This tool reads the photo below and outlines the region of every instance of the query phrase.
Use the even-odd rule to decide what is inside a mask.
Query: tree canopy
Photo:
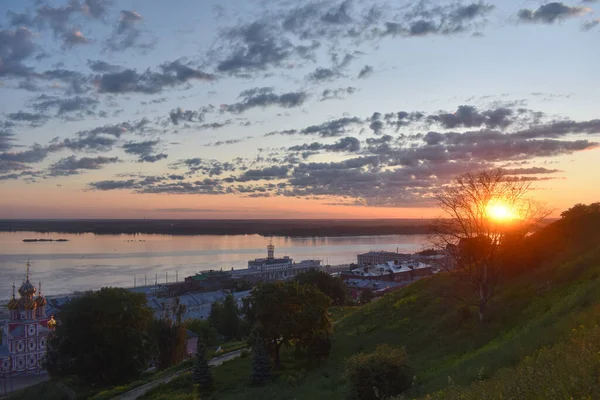
[[[246,315],[247,321],[255,326],[271,354],[276,365],[279,366],[279,350],[282,345],[294,345],[299,349],[306,350],[318,340],[323,340],[323,335],[330,335],[332,327],[328,314],[328,308],[332,300],[312,285],[301,285],[297,282],[276,282],[274,283],[262,283],[253,290],[249,300]]]
[[[151,353],[151,345],[148,333],[153,319],[152,311],[146,306],[146,296],[119,288],[104,288],[99,291],[89,292],[65,305],[58,316],[59,322],[55,331],[49,338],[48,349],[47,368],[51,375],[58,376],[75,374],[88,383],[99,384],[117,384],[126,382],[139,377],[142,371],[148,367]]]
[[[295,279],[297,281],[301,284],[307,284],[314,285],[319,290],[332,299],[334,305],[344,305],[346,300],[347,290],[345,283],[341,279],[336,278],[325,272],[316,270],[313,269],[297,275]]]

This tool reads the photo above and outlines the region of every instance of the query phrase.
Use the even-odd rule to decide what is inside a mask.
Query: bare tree
[[[465,296],[455,292],[455,296],[468,305],[478,307],[480,322],[485,319],[488,302],[493,296],[501,270],[501,253],[508,240],[512,243],[523,239],[531,232],[533,227],[543,220],[549,213],[541,204],[526,197],[530,190],[530,182],[508,176],[501,168],[475,173],[467,173],[457,178],[455,182],[438,193],[436,197],[444,216],[436,221],[431,239],[433,246],[446,256],[437,260],[439,266],[450,273],[459,283],[467,286],[469,295]]]

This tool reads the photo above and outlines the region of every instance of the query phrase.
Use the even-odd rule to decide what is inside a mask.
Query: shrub
[[[381,345],[372,353],[368,354],[360,353],[349,358],[346,362],[346,374],[351,386],[351,398],[363,400],[380,399],[385,399],[402,393],[410,387],[412,382],[412,373],[407,361],[406,351],[402,348],[396,348],[386,345]]]

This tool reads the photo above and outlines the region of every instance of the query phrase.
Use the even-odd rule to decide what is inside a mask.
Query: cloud
[[[370,77],[373,73],[374,70],[372,66],[366,65],[360,70],[360,71],[357,77],[357,78],[362,79],[364,79]]]
[[[537,22],[550,24],[563,19],[584,15],[591,11],[588,7],[568,6],[560,2],[552,2],[540,6],[537,10],[525,9],[521,9],[518,13],[518,19],[523,22]]]
[[[582,25],[582,30],[585,31],[589,31],[596,27],[596,26],[600,25],[600,18],[585,22]]]
[[[83,94],[91,90],[90,84],[91,82],[90,77],[79,72],[65,69],[46,70],[40,77],[40,78],[48,80],[56,80],[64,83],[68,86],[65,90],[66,95],[77,94]]]
[[[185,110],[181,108],[176,108],[178,109],[171,110],[169,114],[169,118],[171,122],[175,125],[177,125],[181,122],[203,122],[206,111],[205,109],[195,110]]]
[[[13,121],[22,122],[28,122],[32,126],[41,126],[46,122],[48,118],[46,115],[38,113],[38,114],[31,113],[20,111],[19,112],[7,114],[7,118]]]
[[[233,164],[235,163],[225,162],[221,162],[216,160],[204,159],[197,157],[196,158],[184,159],[172,164],[172,168],[184,167],[188,169],[187,174],[195,174],[199,172],[211,176],[209,177],[222,175],[225,172],[233,172],[242,166]]]
[[[147,50],[152,48],[156,45],[156,40],[149,40],[142,42],[141,39],[142,32],[139,25],[143,19],[141,15],[137,12],[132,10],[122,10],[120,14],[120,19],[118,23],[115,27],[111,36],[106,40],[105,45],[106,49],[113,52],[120,52],[131,48],[135,48],[143,50]]]
[[[229,139],[231,140],[220,141],[208,143],[202,146],[207,147],[216,147],[226,145],[236,144],[241,142],[244,140],[240,139]]]
[[[307,76],[307,80],[314,82],[318,82],[329,81],[341,75],[340,73],[332,69],[319,67]]]
[[[595,120],[581,121],[579,122],[570,120],[560,121],[555,121],[550,123],[532,126],[529,128],[518,131],[513,134],[514,136],[522,138],[556,138],[565,136],[571,134],[596,134],[600,133],[600,119],[593,119]]]
[[[91,42],[82,34],[80,30],[76,29],[73,29],[66,32],[62,35],[65,47],[71,47],[75,45],[87,44]]]
[[[138,162],[148,162],[153,163],[160,160],[167,158],[167,154],[163,153],[156,154],[156,147],[160,142],[158,139],[153,141],[133,142],[129,142],[123,145],[124,153],[131,154],[139,155]]]
[[[267,87],[260,88],[255,88],[241,92],[239,96],[242,101],[232,104],[226,104],[221,106],[221,110],[224,111],[238,114],[246,111],[249,109],[258,107],[263,108],[270,106],[278,106],[284,108],[292,108],[302,106],[308,97],[307,92],[290,92],[278,95],[278,94],[273,93],[273,88]]]
[[[359,140],[353,137],[347,137],[339,139],[335,144],[326,144],[315,142],[308,144],[299,145],[290,147],[288,150],[293,151],[321,151],[321,150],[337,152],[358,152],[361,148]]]
[[[87,64],[90,68],[93,71],[99,73],[105,73],[109,72],[112,73],[117,72],[122,70],[123,68],[117,65],[111,64],[107,62],[100,60],[89,60],[88,58]]]
[[[14,140],[14,133],[9,129],[4,128],[6,129],[0,129],[0,151],[5,151],[11,148],[12,148],[12,143]]]
[[[22,63],[31,56],[35,50],[35,46],[32,40],[33,34],[28,28],[20,27],[14,30],[0,30],[0,76],[15,76],[20,77],[29,75],[32,71],[32,67],[28,67]]]
[[[46,112],[52,109],[56,109],[56,115],[61,116],[65,114],[76,113],[80,113],[81,117],[95,114],[95,109],[99,103],[97,99],[90,97],[75,96],[71,98],[62,98],[43,94],[35,98],[31,102],[33,109],[39,112]]]
[[[520,175],[541,174],[552,174],[558,172],[563,172],[558,169],[549,169],[541,167],[531,167],[529,168],[515,168],[511,169],[503,168],[506,173],[512,175]]]
[[[293,131],[282,131],[276,133],[283,134],[294,134],[298,133],[307,135],[310,134],[316,134],[322,137],[331,137],[340,136],[346,133],[348,128],[362,124],[363,122],[360,118],[354,117],[345,117],[343,118],[337,119],[326,122],[319,125],[311,125],[299,131],[291,130]]]
[[[352,95],[358,90],[354,87],[345,87],[347,88],[330,89],[326,89],[322,91],[321,97],[318,101],[323,101],[335,99],[344,99],[346,95]]]
[[[109,7],[112,3],[112,1],[106,0],[85,0],[84,5],[84,12],[96,19],[101,18],[105,16],[107,12]]]
[[[83,157],[78,159],[75,155],[69,157],[63,158],[49,167],[49,176],[66,176],[79,174],[81,170],[94,170],[102,168],[103,165],[120,162],[119,161],[118,157],[106,157],[100,156],[92,158],[90,157]]]
[[[411,8],[404,12],[401,18],[402,22],[385,22],[385,30],[381,32],[382,36],[392,36],[415,37],[431,35],[452,35],[471,31],[485,22],[485,17],[494,9],[493,5],[478,1],[466,5],[458,3],[444,5],[429,5],[424,2],[417,3]]]
[[[227,54],[217,63],[217,69],[219,72],[228,73],[251,72],[265,70],[269,67],[278,67],[293,54],[294,47],[291,42],[282,35],[277,34],[277,25],[266,20],[260,20],[251,23],[234,27],[229,29],[223,33],[221,40],[227,44],[222,47],[227,49]]]
[[[106,73],[97,77],[96,81],[99,92],[114,93],[126,93],[133,92],[149,94],[153,94],[161,92],[165,88],[178,86],[194,79],[205,81],[211,81],[217,78],[214,75],[198,70],[184,64],[180,59],[179,60],[162,64],[159,68],[162,72],[155,72],[148,70],[140,74],[136,70],[128,69],[120,72]]]
[[[480,112],[474,106],[461,105],[455,113],[439,113],[435,115],[431,115],[427,117],[428,121],[438,123],[448,129],[453,129],[457,127],[467,127],[467,128],[483,126],[487,126],[491,128],[506,127],[514,121],[510,118],[513,114],[513,110],[504,107]]]
[[[271,166],[260,169],[253,169],[245,171],[245,172],[235,180],[238,182],[244,182],[261,180],[265,180],[282,179],[287,177],[290,168],[287,166]]]

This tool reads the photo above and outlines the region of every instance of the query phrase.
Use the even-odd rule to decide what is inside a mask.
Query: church
[[[48,336],[57,324],[52,316],[49,320],[46,315],[46,307],[47,301],[41,293],[41,282],[38,290],[30,281],[30,264],[27,263],[26,278],[18,290],[20,298],[16,299],[14,282],[12,297],[7,306],[9,313],[9,319],[4,326],[1,333],[0,350],[0,375],[7,376],[39,374],[44,371],[43,364]]]

